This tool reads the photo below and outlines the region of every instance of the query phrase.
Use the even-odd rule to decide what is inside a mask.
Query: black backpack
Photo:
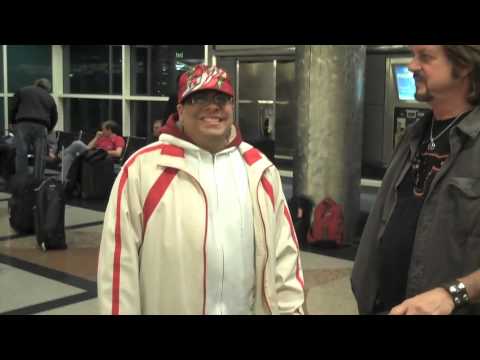
[[[84,159],[91,164],[104,160],[108,157],[108,152],[102,149],[91,149],[84,153]]]
[[[314,202],[309,198],[305,196],[294,196],[288,201],[288,205],[291,215],[297,238],[300,244],[305,244],[307,239],[307,234],[310,226],[310,222],[312,211],[314,206]]]

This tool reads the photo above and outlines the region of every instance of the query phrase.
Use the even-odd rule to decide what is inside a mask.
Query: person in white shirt
[[[278,170],[261,152],[242,141],[240,133],[233,123],[233,87],[225,71],[216,67],[199,65],[179,78],[177,113],[171,115],[162,130],[158,141],[139,150],[128,159],[114,184],[106,212],[99,257],[98,278],[98,293],[101,314],[303,314],[304,292],[302,271],[297,240],[283,191]]]

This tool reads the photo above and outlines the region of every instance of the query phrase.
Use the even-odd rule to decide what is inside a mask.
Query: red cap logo
[[[233,97],[234,95],[233,87],[227,74],[224,70],[215,66],[209,66],[202,64],[201,65],[197,65],[191,70],[181,75],[179,80],[178,103],[182,103],[185,98],[195,92],[203,90],[215,90],[226,94]]]

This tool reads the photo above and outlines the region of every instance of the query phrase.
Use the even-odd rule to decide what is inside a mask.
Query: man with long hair
[[[480,314],[480,195],[480,45],[411,45],[410,49],[413,57],[408,68],[414,74],[417,100],[427,102],[431,107],[431,115],[408,127],[404,136],[397,148],[382,183],[376,202],[365,227],[358,250],[352,274],[352,289],[357,301],[360,313],[419,314]]]

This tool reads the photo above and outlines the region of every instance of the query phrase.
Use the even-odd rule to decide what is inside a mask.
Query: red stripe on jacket
[[[261,180],[262,185],[264,189],[269,197],[272,203],[273,208],[275,208],[275,204],[274,197],[273,188],[270,182],[264,177],[262,177]]]
[[[157,180],[150,190],[146,198],[143,209],[143,215],[144,219],[143,224],[143,231],[145,232],[147,225],[148,221],[154,210],[160,201],[167,189],[171,182],[172,182],[178,171],[177,169],[170,168],[166,168],[158,178]]]
[[[298,250],[300,251],[299,246],[299,245],[295,232],[291,217],[289,212],[286,206],[284,204],[284,214],[290,226],[291,235],[293,239]],[[301,284],[302,288],[304,288],[304,282],[300,275],[300,268],[299,259],[300,253],[297,258],[296,271],[296,277],[300,284]]]
[[[121,248],[122,241],[121,238],[121,204],[123,191],[128,178],[128,169],[140,155],[154,151],[165,149],[165,144],[158,144],[158,145],[142,149],[130,158],[125,165],[122,171],[117,193],[117,205],[115,214],[116,218],[115,223],[115,244],[113,268],[112,301],[112,315],[118,315],[120,311],[119,306],[120,278],[120,270]]]
[[[250,150],[246,151],[243,155],[244,158],[248,165],[252,165],[256,162],[261,159],[261,155],[260,151],[255,148],[251,148]]]
[[[267,265],[269,257],[269,252],[267,243],[266,239],[266,235],[265,237],[265,249],[266,255],[265,262],[263,266],[262,280],[263,288],[263,292],[262,290],[264,300],[271,314],[272,312],[271,306],[268,300],[266,288],[266,282],[265,280],[266,276],[265,274],[267,269]],[[261,209],[259,213],[261,219],[264,231],[264,234],[267,234],[267,232],[264,219],[262,213]],[[257,201],[260,205],[259,195],[259,191],[256,192],[257,196]]]
[[[162,144],[161,147],[161,151],[162,155],[167,155],[177,157],[184,157],[185,150],[183,148],[168,144]]]

